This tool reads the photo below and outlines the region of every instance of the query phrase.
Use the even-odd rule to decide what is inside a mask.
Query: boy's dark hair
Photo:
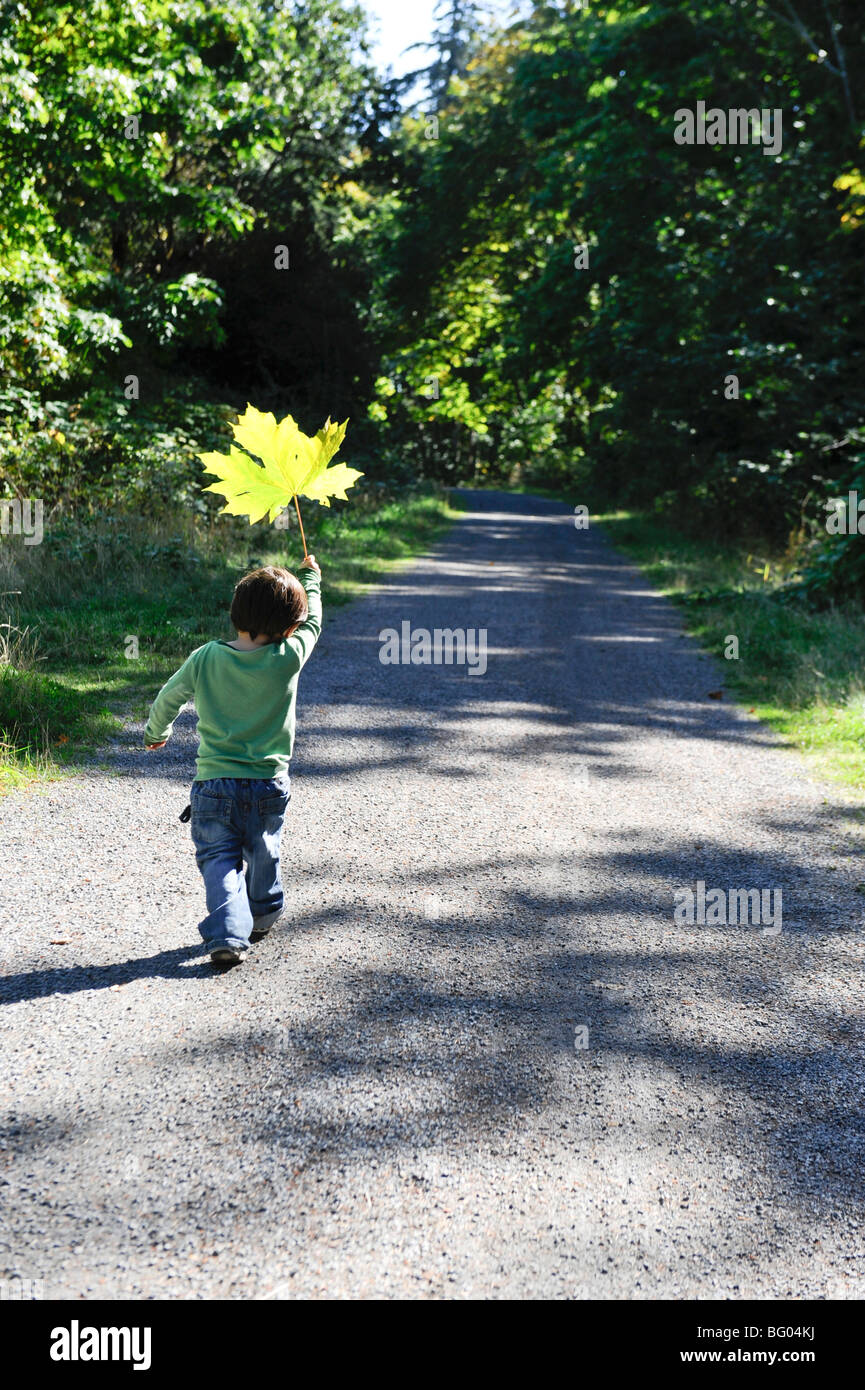
[[[267,565],[248,574],[236,584],[230,611],[230,621],[237,631],[248,632],[252,639],[264,634],[272,641],[280,640],[283,633],[306,619],[309,611],[306,592],[296,577],[287,569]]]

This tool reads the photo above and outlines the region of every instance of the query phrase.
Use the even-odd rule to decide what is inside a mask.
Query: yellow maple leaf
[[[346,489],[364,474],[343,464],[327,467],[344,440],[348,421],[339,424],[328,419],[312,439],[306,435],[289,414],[278,422],[272,413],[259,411],[249,404],[232,428],[236,440],[227,455],[213,452],[198,455],[206,472],[217,476],[218,481],[207,486],[204,490],[221,494],[227,499],[222,513],[249,516],[251,524],[267,514],[272,522],[291,500],[301,494],[328,506],[332,497],[346,498]]]
[[[329,506],[331,497],[346,499],[346,489],[351,486],[362,473],[340,462],[327,468],[302,490],[302,495],[318,501],[325,506]]]

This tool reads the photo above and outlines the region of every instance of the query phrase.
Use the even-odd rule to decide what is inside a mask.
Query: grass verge
[[[620,511],[594,514],[591,520],[600,522],[613,544],[635,562],[660,591],[683,607],[687,628],[707,650],[724,659],[730,693],[811,760],[815,775],[827,777],[858,793],[865,791],[865,623],[860,607],[820,609],[782,589],[794,569],[790,556],[759,552],[733,543],[725,545],[686,534],[648,514]],[[736,650],[729,639],[737,638],[739,659],[727,654]]]

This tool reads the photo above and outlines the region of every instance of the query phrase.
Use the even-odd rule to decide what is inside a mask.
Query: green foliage
[[[865,592],[865,536],[857,530],[831,535],[825,529],[817,531],[804,557],[801,587],[811,599],[820,602],[862,602]],[[865,501],[865,467],[861,467],[838,487],[837,497],[846,513],[848,494],[851,490],[859,500]],[[856,520],[862,524],[865,520],[861,513]],[[860,441],[865,441],[865,435],[860,434]],[[828,517],[824,512],[824,528]]]
[[[76,400],[41,400],[38,393],[14,385],[0,392],[0,486],[6,495],[40,497],[58,525],[60,513],[82,520],[88,513],[119,507],[136,507],[154,514],[169,513],[181,506],[206,512],[208,503],[200,496],[198,454],[203,447],[221,442],[234,407],[202,400],[202,383],[191,379],[169,388],[152,404],[127,401],[119,389],[96,385]]]
[[[172,350],[179,341],[189,348],[207,345],[221,346],[225,341],[225,332],[219,321],[219,312],[225,298],[217,282],[190,271],[178,280],[160,284],[126,287],[123,294],[127,308],[124,320],[134,329],[138,325],[153,343]]]
[[[4,213],[0,230],[0,373],[4,392],[35,395],[24,435],[0,451],[0,467],[16,489],[25,482],[14,472],[86,475],[94,453],[122,447],[114,429],[124,381],[131,372],[141,382],[139,401],[125,416],[138,445],[158,413],[170,434],[187,429],[180,395],[165,390],[180,378],[206,378],[205,399],[287,391],[305,409],[336,392],[347,405],[359,399],[373,366],[365,360],[358,308],[366,271],[346,251],[352,231],[365,215],[353,179],[358,137],[378,102],[378,86],[364,56],[362,11],[344,0],[171,0],[97,0],[92,4],[0,0],[0,190]],[[308,363],[330,339],[321,383],[310,384]],[[290,244],[293,269],[281,276],[273,264],[276,243]],[[21,420],[8,410],[6,430],[17,433]],[[330,320],[323,322],[319,305],[327,298]]]
[[[623,0],[616,8],[536,6],[531,16],[478,45],[464,82],[452,83],[439,114],[438,138],[430,139],[422,119],[406,119],[400,134],[408,178],[378,209],[380,254],[375,315],[384,358],[372,418],[423,467],[459,468],[467,476],[579,481],[604,488],[607,497],[697,519],[720,535],[759,534],[781,545],[793,531],[820,548],[810,582],[838,595],[862,591],[860,546],[825,539],[823,500],[858,468],[865,396],[861,265],[865,239],[861,150],[865,56],[861,18],[842,0],[799,0],[791,7],[712,0],[695,8],[673,0]],[[678,145],[673,138],[675,112],[700,97],[713,107],[782,110],[784,139],[779,154],[767,157],[757,145]],[[432,374],[439,383],[439,400],[425,401],[421,384]],[[738,399],[726,398],[730,376],[738,377]]]

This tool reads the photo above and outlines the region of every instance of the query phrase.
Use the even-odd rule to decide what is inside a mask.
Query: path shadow
[[[689,1142],[704,1140],[708,1154],[739,1152],[742,1121],[755,1119],[745,1149],[764,1186],[786,1204],[814,1211],[858,1213],[865,1202],[865,1023],[858,1010],[856,990],[813,990],[815,980],[843,979],[851,959],[849,932],[821,923],[819,906],[796,897],[812,869],[782,848],[770,854],[704,843],[705,867],[691,845],[610,851],[572,864],[573,879],[550,889],[536,856],[512,856],[462,869],[408,868],[396,889],[431,887],[440,892],[446,908],[433,923],[416,910],[394,907],[394,929],[403,943],[411,935],[416,969],[346,967],[332,982],[339,1005],[324,1001],[314,1020],[269,1027],[250,1020],[212,1045],[226,1062],[255,1052],[257,1079],[244,1116],[252,1134],[295,1162],[324,1164],[415,1149],[471,1148],[535,1115],[557,1116],[569,1094],[572,1133],[581,1134],[587,1107],[616,1104],[616,1083],[605,1093],[607,1076],[648,1070],[701,1097],[708,1084],[724,1102],[725,1114],[695,1124]],[[780,884],[790,893],[791,913],[780,936],[763,938],[756,927],[675,926],[672,911],[672,886],[701,876],[726,886]],[[276,935],[280,955],[291,954],[291,938],[357,932],[356,908],[305,911]],[[672,1108],[653,1086],[650,1102],[632,1116],[647,1138],[657,1138]],[[167,1048],[163,1061],[184,1068],[215,1060],[210,1045],[189,1049]],[[497,875],[489,899],[460,907],[485,869]],[[584,1057],[574,1052],[574,1023],[590,1026],[591,1049]],[[535,891],[510,886],[533,862],[542,876]],[[596,876],[617,886],[599,893],[591,884]],[[597,939],[585,927],[606,922]],[[610,922],[617,924],[617,944],[611,946]],[[689,994],[681,1003],[684,968]],[[547,861],[559,873],[562,856]]]
[[[144,978],[184,979],[213,977],[215,973],[209,959],[199,960],[205,949],[204,943],[160,952],[148,957],[133,958],[104,965],[80,965],[49,968],[0,976],[0,1006],[57,994],[70,994],[122,986]]]

